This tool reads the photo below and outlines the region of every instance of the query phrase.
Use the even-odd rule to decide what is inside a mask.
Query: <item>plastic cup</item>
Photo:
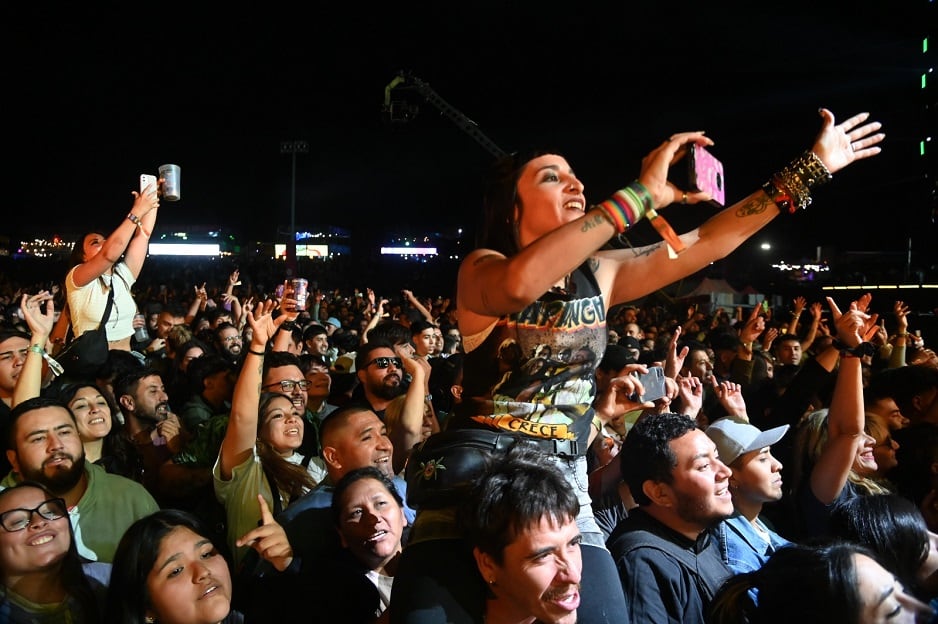
[[[137,342],[145,342],[149,341],[149,336],[146,325],[146,318],[144,314],[139,313],[135,315],[135,321],[141,320],[144,324],[136,328],[135,331],[134,336]]]
[[[173,164],[164,164],[159,167],[159,177],[163,180],[162,185],[162,198],[168,201],[178,201],[181,197],[181,166]]]
[[[296,301],[296,305],[295,310],[298,311],[305,310],[307,301],[308,291],[308,281],[304,278],[297,278],[292,280],[293,290],[293,297]]]

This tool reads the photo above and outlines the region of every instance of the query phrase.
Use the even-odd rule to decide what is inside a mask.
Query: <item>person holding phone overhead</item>
[[[147,255],[149,238],[154,228],[160,203],[156,184],[150,183],[139,191],[133,191],[134,201],[130,211],[109,236],[96,229],[84,234],[75,241],[70,259],[71,268],[65,277],[68,317],[76,338],[86,331],[98,328],[107,305],[109,291],[113,290],[113,303],[105,326],[110,349],[130,350],[134,316],[138,311],[130,289],[139,276]]]
[[[591,436],[618,412],[639,408],[627,396],[644,390],[633,376],[615,378],[612,390],[597,405],[594,372],[607,343],[606,315],[612,306],[639,299],[724,257],[779,214],[792,212],[811,204],[811,193],[839,169],[880,153],[881,125],[863,112],[837,124],[832,112],[821,108],[822,127],[812,146],[753,193],[710,218],[697,229],[678,237],[655,211],[674,203],[696,203],[712,199],[707,192],[684,191],[668,181],[668,169],[691,144],[713,145],[703,132],[674,133],[644,158],[638,179],[596,206],[587,203],[583,185],[568,162],[556,152],[508,155],[497,162],[486,190],[481,246],[463,259],[458,276],[457,295],[458,320],[465,347],[463,397],[444,431],[413,451],[413,460],[420,471],[408,484],[408,500],[417,496],[422,500],[395,579],[391,603],[391,622],[478,622],[483,617],[476,605],[484,603],[485,585],[472,565],[464,535],[455,527],[452,492],[460,489],[472,445],[501,448],[504,437],[517,436],[534,441],[561,469],[581,497],[579,522],[583,547],[581,622],[620,622],[627,609],[616,569],[591,512],[585,454]],[[669,241],[637,249],[605,249],[609,239],[633,226],[645,216]],[[551,347],[551,359],[534,358],[544,344]]]

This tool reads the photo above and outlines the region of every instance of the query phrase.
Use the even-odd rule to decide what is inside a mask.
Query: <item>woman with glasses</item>
[[[295,402],[289,393],[297,386],[308,383],[299,374],[299,379],[270,386],[261,391],[262,375],[267,343],[276,333],[280,324],[287,320],[287,315],[280,315],[276,320],[271,316],[276,302],[269,301],[246,315],[254,333],[250,345],[244,352],[244,362],[234,390],[228,425],[213,472],[216,497],[226,509],[228,539],[236,569],[249,548],[235,545],[239,538],[257,527],[261,516],[256,497],[261,494],[275,516],[291,502],[316,485],[304,463],[304,457],[296,451],[302,444],[304,432],[304,402]]]
[[[78,554],[64,499],[54,497],[44,486],[34,482],[25,481],[0,492],[0,622],[27,622],[32,623],[73,622],[87,624],[103,621],[103,607],[111,565],[103,563],[86,563]]]

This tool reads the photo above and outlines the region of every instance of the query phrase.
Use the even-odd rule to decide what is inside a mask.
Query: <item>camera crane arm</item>
[[[401,87],[414,89],[425,99],[476,141],[491,154],[496,157],[502,157],[507,153],[483,133],[477,124],[447,102],[432,89],[427,83],[412,75],[401,73],[390,82],[385,89],[384,112],[390,115],[392,121],[407,121],[413,117],[417,111],[416,107],[404,107],[402,115],[400,110],[401,102],[394,102],[391,96],[393,89]],[[399,113],[396,119],[395,113]]]

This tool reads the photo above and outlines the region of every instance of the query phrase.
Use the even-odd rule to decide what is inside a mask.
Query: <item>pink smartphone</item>
[[[712,201],[722,206],[725,204],[724,172],[722,163],[702,146],[694,143],[689,149],[688,155],[690,183],[693,190],[707,192],[713,197]]]

